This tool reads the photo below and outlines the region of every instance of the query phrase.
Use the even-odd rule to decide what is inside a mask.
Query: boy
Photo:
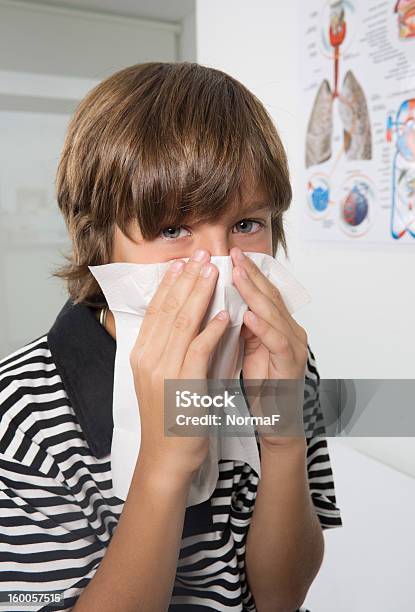
[[[174,612],[207,611],[298,611],[323,559],[323,529],[342,525],[323,428],[287,444],[260,436],[261,480],[247,463],[221,460],[217,488],[208,501],[186,509],[186,498],[191,479],[207,452],[199,438],[167,438],[162,435],[160,389],[163,375],[205,377],[208,358],[226,328],[228,317],[214,319],[200,334],[198,327],[215,285],[218,270],[209,262],[211,255],[231,255],[235,266],[233,280],[249,307],[242,330],[246,343],[243,372],[245,378],[306,376],[304,417],[321,421],[318,394],[319,377],[306,333],[287,312],[282,302],[243,251],[274,253],[280,245],[286,251],[282,217],[292,198],[284,146],[262,104],[239,82],[220,71],[190,63],[155,62],[128,67],[100,83],[81,102],[68,129],[57,174],[57,200],[66,222],[73,246],[67,265],[55,273],[67,282],[69,297],[49,332],[0,361],[1,422],[0,577],[3,591],[65,591],[65,601],[53,607],[44,601],[24,609],[45,610]],[[192,257],[166,274],[143,321],[131,358],[142,425],[142,443],[132,484],[125,504],[112,493],[110,454],[112,427],[112,388],[116,334],[114,319],[88,266],[114,262],[149,263]]]

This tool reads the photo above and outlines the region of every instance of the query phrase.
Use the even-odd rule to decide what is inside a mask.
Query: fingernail
[[[170,271],[174,273],[176,273],[182,270],[184,265],[184,262],[180,260],[178,260],[174,262],[173,263],[170,267]]]
[[[207,252],[201,249],[198,249],[192,254],[191,259],[193,261],[202,262],[205,257],[206,253]]]
[[[258,319],[257,320],[257,316],[251,311],[248,311],[246,316],[251,323],[256,324]]]
[[[201,269],[201,275],[206,278],[210,276],[213,270],[213,266],[210,264],[205,264]]]
[[[244,268],[240,267],[237,268],[238,272],[242,278],[247,279],[248,277],[246,272]]]
[[[217,318],[221,320],[224,320],[228,318],[228,312],[223,310],[218,313]]]
[[[240,261],[241,263],[245,260],[245,256],[243,252],[239,249],[237,249],[236,257],[237,261]]]

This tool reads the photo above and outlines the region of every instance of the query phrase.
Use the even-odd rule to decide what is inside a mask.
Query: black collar
[[[76,415],[90,449],[96,458],[101,458],[110,453],[113,427],[112,405],[113,399],[113,383],[116,347],[116,342],[95,317],[94,308],[81,304],[75,304],[69,298],[59,313],[48,334],[48,344],[57,369],[61,377],[71,405]]]
[[[59,313],[48,334],[48,344],[57,369],[61,377],[71,405],[76,415],[90,449],[96,458],[101,458],[111,453],[113,423],[112,409],[114,368],[115,364],[116,342],[108,332],[104,329],[96,318],[92,308],[81,304],[75,304],[69,298]],[[186,508],[182,537],[187,537],[212,530],[213,521],[213,510],[209,499],[204,502]]]
[[[59,313],[48,334],[48,343],[54,362],[62,380],[71,405],[76,415],[90,449],[96,458],[101,458],[111,452],[113,425],[112,405],[113,401],[113,384],[116,346],[116,342],[97,320],[91,307],[80,304],[75,304],[69,298]],[[240,372],[240,379],[244,380]]]

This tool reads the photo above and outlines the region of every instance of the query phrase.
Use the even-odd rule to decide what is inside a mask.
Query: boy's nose
[[[232,246],[231,242],[225,232],[222,232],[216,228],[211,227],[207,230],[200,233],[197,241],[194,241],[193,246],[194,249],[198,248],[207,250],[211,256],[229,256]]]
[[[194,247],[192,251],[189,255],[190,256],[197,250],[202,250],[208,252],[210,256],[230,256],[230,251],[231,245],[225,244],[210,244],[209,242],[203,241],[198,245]]]
[[[212,250],[210,250],[212,256],[220,256],[218,255],[225,256],[229,256],[230,246],[226,244],[227,245],[221,245],[213,247],[212,246]]]

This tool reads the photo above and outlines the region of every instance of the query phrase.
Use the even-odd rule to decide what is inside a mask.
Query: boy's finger
[[[182,307],[178,313],[170,331],[169,337],[165,347],[165,356],[174,363],[182,365],[186,357],[190,344],[200,331],[200,326],[214,292],[219,272],[217,268],[214,264],[208,263],[201,268],[198,278],[193,288]]]
[[[185,261],[178,259],[173,262],[167,269],[159,285],[147,307],[145,316],[141,325],[139,333],[135,345],[135,349],[140,348],[145,345],[153,327],[155,319],[158,314],[161,305],[170,289],[175,282],[185,266]]]
[[[206,261],[210,260],[210,256],[205,250],[203,259],[201,261],[191,258],[185,265],[182,271],[170,286],[161,303],[157,304],[157,310],[156,317],[152,318],[151,328],[148,334],[148,341],[152,356],[156,359],[161,359],[166,352],[166,346],[177,317],[192,292],[194,287],[198,280],[201,269]]]
[[[188,349],[185,360],[182,367],[181,374],[181,379],[205,379],[207,376],[208,364],[210,356],[218,344],[224,333],[230,320],[228,311],[221,311],[209,322],[204,330],[193,340]],[[224,313],[224,318],[220,318],[222,313]]]

